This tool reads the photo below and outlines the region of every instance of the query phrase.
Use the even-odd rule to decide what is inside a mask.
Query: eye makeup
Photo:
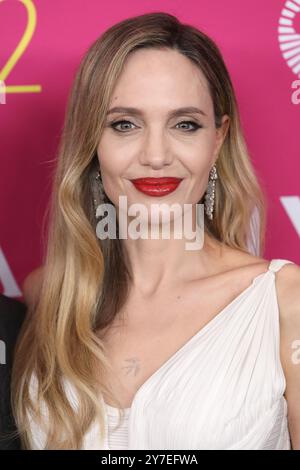
[[[115,131],[121,133],[128,133],[131,129],[123,131],[117,128],[118,125],[126,123],[127,124],[132,124],[134,125],[131,121],[123,119],[123,120],[112,121],[108,123],[108,126],[112,128]],[[183,120],[176,124],[176,126],[182,124],[188,125],[192,125],[193,127],[192,129],[184,130],[183,128],[183,132],[195,132],[199,129],[203,127],[203,126],[199,124],[194,121],[188,120]]]

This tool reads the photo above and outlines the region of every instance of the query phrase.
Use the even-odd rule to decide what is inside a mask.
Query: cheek
[[[102,169],[109,174],[114,175],[123,174],[130,162],[132,153],[128,148],[118,142],[110,136],[104,135],[101,140],[97,148],[97,151],[99,163]]]
[[[101,168],[101,172],[106,179],[111,178],[109,177],[115,176],[122,171],[122,160],[120,157],[119,153],[114,151],[110,146],[106,146],[103,142],[100,146],[99,144],[97,151],[99,164]]]
[[[188,159],[185,159],[185,164],[189,169],[190,173],[193,178],[198,180],[205,179],[209,172],[209,171],[213,164],[213,153],[210,146],[206,147],[202,146],[190,155]]]
[[[198,185],[202,181],[205,183],[208,178],[209,172],[214,162],[215,158],[215,135],[213,131],[209,131],[206,135],[201,136],[201,137],[195,146],[192,153],[189,154],[189,159],[188,163],[189,167],[192,177],[198,181]]]
[[[195,168],[195,172],[199,172],[199,169],[203,169],[207,166],[212,166],[214,159],[215,148],[216,142],[216,135],[214,130],[209,128],[203,130],[197,139],[193,142],[192,146],[188,149],[183,149],[183,155],[186,155],[186,159],[190,161],[192,167]]]
[[[212,166],[214,161],[213,154],[212,142],[207,140],[204,145],[199,145],[199,148],[190,156],[189,160],[185,159],[185,164],[188,169],[190,173],[190,178],[191,198],[198,201],[202,196],[206,190],[208,182],[209,176],[209,172]]]
[[[107,195],[114,205],[118,205],[118,196],[124,193],[122,177],[126,169],[126,163],[124,158],[122,158],[122,153],[117,149],[113,147],[116,147],[107,141],[110,139],[102,139],[100,144],[98,145],[97,150],[98,159],[101,170],[103,184]]]

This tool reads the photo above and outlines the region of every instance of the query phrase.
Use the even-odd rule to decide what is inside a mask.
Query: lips
[[[158,197],[166,195],[174,191],[178,186],[182,180],[182,178],[168,177],[162,177],[160,178],[139,178],[131,180],[131,181],[137,189],[145,194]]]

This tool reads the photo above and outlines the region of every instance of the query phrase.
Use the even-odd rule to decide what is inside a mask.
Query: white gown
[[[280,343],[279,312],[275,282],[275,272],[291,260],[273,259],[267,271],[255,277],[250,285],[192,337],[153,374],[148,378],[135,394],[131,407],[126,409],[126,418],[119,432],[112,436],[110,426],[116,408],[106,407],[111,413],[106,413],[106,436],[104,442],[100,442],[98,425],[94,423],[84,437],[83,449],[114,449],[114,441],[118,449],[191,450],[291,450],[287,418],[287,403],[284,395],[286,383],[280,359]],[[34,436],[33,449],[43,449],[44,437],[32,422]],[[70,400],[74,400],[74,394],[70,392]]]

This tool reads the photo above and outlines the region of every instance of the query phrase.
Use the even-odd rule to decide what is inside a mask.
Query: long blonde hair
[[[220,52],[215,44],[207,35],[190,25],[183,24],[174,16],[160,11],[127,19],[112,26],[92,44],[80,64],[68,101],[65,123],[59,148],[50,209],[49,227],[41,290],[35,306],[30,308],[16,347],[12,379],[12,404],[14,414],[24,448],[30,448],[32,439],[29,415],[33,416],[46,436],[44,449],[81,449],[84,435],[95,419],[99,424],[99,431],[102,438],[105,432],[104,410],[99,397],[104,393],[120,408],[120,404],[103,378],[105,371],[112,370],[99,332],[111,323],[126,301],[132,277],[130,264],[119,239],[98,240],[95,229],[93,177],[97,161],[96,151],[115,84],[130,53],[138,48],[174,48],[194,62],[205,75],[213,101],[216,127],[220,126],[222,115],[227,114],[230,118],[230,125],[217,162],[218,176],[213,220],[206,219],[206,230],[218,240],[231,247],[246,251],[251,218],[254,208],[259,212],[259,240],[262,253],[264,242],[265,218],[265,198],[252,166],[242,133],[236,99],[230,78]],[[71,404],[64,385],[65,378],[74,386],[78,401],[76,409]],[[32,396],[30,385],[34,373],[36,380],[36,395]],[[46,404],[47,420],[42,411],[42,403]]]

